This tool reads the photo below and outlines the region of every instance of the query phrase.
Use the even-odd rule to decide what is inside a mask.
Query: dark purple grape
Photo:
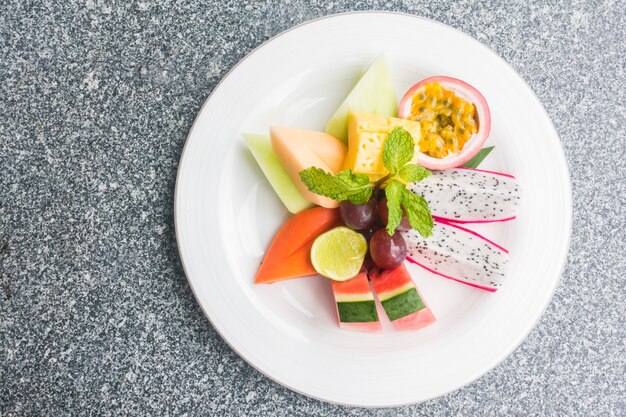
[[[383,227],[383,226],[380,222],[376,220],[372,225],[364,229],[358,231],[359,233],[363,235],[368,243],[375,232]]]
[[[377,220],[376,220],[373,225],[357,232],[363,235],[366,240],[368,246],[369,248],[369,243],[371,239],[371,238],[375,232],[383,227],[381,223]],[[369,252],[369,250],[366,254],[365,260],[370,262],[368,263],[372,263],[371,256]],[[368,268],[364,263],[364,267]],[[372,264],[370,267],[373,266]]]
[[[379,202],[378,207],[378,214],[380,219],[384,225],[387,225],[388,217],[388,212],[387,201],[384,196]],[[401,231],[406,231],[412,228],[403,210],[402,220],[396,230]]]
[[[355,230],[362,230],[373,224],[377,216],[377,201],[372,197],[366,204],[354,204],[347,201],[342,201],[339,206],[340,210],[340,214],[345,224],[349,227]]]
[[[402,236],[396,231],[393,236],[390,236],[385,229],[381,229],[376,231],[370,240],[369,250],[373,261],[379,267],[383,269],[392,269],[400,266],[405,259],[406,258],[407,250],[406,244]]]

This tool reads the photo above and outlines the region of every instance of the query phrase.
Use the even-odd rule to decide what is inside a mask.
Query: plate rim
[[[349,407],[372,409],[390,408],[418,404],[439,398],[462,389],[480,379],[497,367],[523,344],[530,334],[537,326],[543,317],[563,279],[563,272],[566,266],[571,244],[571,239],[573,228],[573,207],[571,173],[561,137],[543,103],[526,80],[518,71],[495,51],[468,33],[442,22],[422,16],[399,11],[371,10],[342,12],[322,16],[299,23],[286,29],[264,41],[246,54],[225,73],[211,91],[197,112],[185,140],[178,163],[175,183],[173,212],[176,244],[181,265],[190,288],[198,305],[213,328],[222,339],[236,354],[257,371],[274,382],[292,391],[307,397],[326,403]],[[215,94],[225,81],[238,67],[264,47],[278,38],[302,27],[315,24],[320,21],[345,17],[354,15],[394,15],[423,21],[441,26],[469,39],[479,47],[485,48],[514,73],[523,83],[539,105],[545,115],[554,134],[559,141],[558,146],[560,156],[565,163],[565,180],[567,203],[566,221],[567,225],[567,243],[561,257],[558,278],[546,302],[537,318],[528,331],[523,335],[518,343],[513,346],[490,368],[483,371],[473,379],[459,386],[438,394],[420,400],[403,402],[392,405],[358,405],[322,398],[290,386],[257,367],[254,363],[237,350],[215,325],[204,306],[199,300],[194,284],[190,278],[181,249],[179,231],[178,209],[181,171],[191,135],[198,123],[199,118]]]

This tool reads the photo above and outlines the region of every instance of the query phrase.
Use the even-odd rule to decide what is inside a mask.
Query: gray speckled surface
[[[626,326],[624,307],[626,264],[626,149],[625,90],[626,14],[621,1],[551,1],[530,6],[519,0],[497,8],[493,2],[362,1],[356,2],[294,1],[260,6],[252,1],[223,6],[218,1],[178,2],[88,0],[79,2],[3,0],[0,15],[0,281],[0,416],[125,415],[445,416],[509,415],[574,416],[625,416]],[[244,362],[219,337],[201,313],[188,286],[177,256],[172,217],[173,193],[178,158],[196,112],[219,79],[251,49],[290,26],[322,15],[355,9],[389,9],[422,15],[455,26],[491,47],[520,72],[541,99],[558,129],[573,174],[574,224],[571,249],[561,285],[537,328],[509,358],[482,378],[463,389],[427,403],[393,410],[350,409],[314,401],[276,385]]]

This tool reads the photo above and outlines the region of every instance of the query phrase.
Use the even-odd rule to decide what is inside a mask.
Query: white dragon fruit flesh
[[[516,179],[512,175],[469,168],[457,168],[440,171],[433,171],[431,176],[411,186],[411,190],[417,194],[421,195],[427,200],[433,217],[443,220],[456,223],[481,223],[507,221],[515,218],[521,201],[521,189]]]
[[[477,233],[457,225],[436,220],[433,229],[433,236],[426,239],[422,238],[418,232],[412,229],[401,233],[405,240],[407,247],[407,260],[419,265],[436,274],[474,287],[493,292],[500,288],[505,278],[509,259],[509,255],[507,250]]]

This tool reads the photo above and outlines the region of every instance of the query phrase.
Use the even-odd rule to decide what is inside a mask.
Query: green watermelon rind
[[[337,306],[340,322],[344,323],[371,322],[376,322],[379,320],[374,299],[369,301],[341,302],[336,302]]]
[[[413,287],[404,292],[399,294],[384,301],[380,301],[390,321],[396,320],[423,309],[427,307],[426,306],[415,287]]]

